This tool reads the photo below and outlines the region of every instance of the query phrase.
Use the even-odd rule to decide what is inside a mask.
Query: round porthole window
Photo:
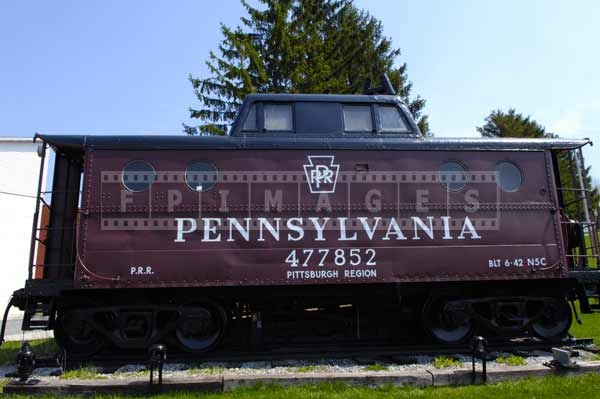
[[[519,168],[514,164],[510,162],[500,162],[496,167],[496,181],[498,185],[503,191],[510,192],[514,192],[518,190],[522,183],[522,174]]]
[[[467,173],[465,167],[461,164],[457,162],[453,161],[443,163],[440,167],[439,174],[439,181],[449,190],[455,191],[460,190],[466,186],[467,180]]]
[[[216,167],[212,163],[202,162],[194,162],[186,169],[185,176],[185,180],[186,184],[191,190],[201,192],[209,190],[214,187],[218,179],[218,175]]]
[[[155,180],[156,176],[155,170],[149,162],[140,160],[138,161],[133,161],[129,163],[124,167],[121,178],[123,186],[128,190],[134,192],[141,192],[146,191]]]

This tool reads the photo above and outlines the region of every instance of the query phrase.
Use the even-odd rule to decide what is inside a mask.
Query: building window
[[[343,108],[344,123],[344,127],[345,131],[350,132],[369,132],[373,131],[372,119],[371,114],[371,110],[370,106],[345,105]]]
[[[517,191],[522,184],[522,174],[519,168],[514,164],[510,162],[500,162],[496,167],[496,181],[499,187],[504,191],[509,192],[513,192]]]
[[[379,111],[380,127],[381,131],[386,132],[399,132],[404,133],[409,131],[403,119],[399,109],[394,106],[381,106],[377,108]]]
[[[203,192],[211,189],[216,185],[218,178],[218,173],[214,164],[206,162],[194,162],[185,170],[185,180],[186,184],[192,191]]]
[[[256,131],[257,129],[257,119],[256,104],[253,104],[248,112],[246,120],[243,126],[243,130],[246,131]]]
[[[288,104],[264,104],[264,127],[265,131],[293,131],[293,115],[292,106]]]
[[[465,187],[467,180],[467,175],[466,168],[461,164],[457,162],[453,161],[443,163],[440,167],[439,172],[439,180],[447,189],[452,191],[456,191],[460,190]]]
[[[147,190],[156,179],[156,174],[154,169],[150,163],[146,161],[137,160],[129,163],[124,167],[121,178],[123,186],[128,190],[134,192],[142,192]]]

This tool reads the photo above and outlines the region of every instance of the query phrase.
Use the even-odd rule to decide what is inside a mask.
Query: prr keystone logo
[[[315,193],[319,194],[326,193],[334,193],[339,169],[339,164],[334,164],[334,156],[307,156],[309,164],[303,165],[305,173],[311,193]]]

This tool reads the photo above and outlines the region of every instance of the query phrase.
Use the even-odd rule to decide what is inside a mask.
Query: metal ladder
[[[563,201],[570,196],[570,200],[563,203],[563,210],[566,216],[562,222],[567,232],[567,241],[575,239],[575,245],[570,245],[571,249],[566,255],[569,263],[569,274],[581,283],[579,298],[586,297],[588,303],[581,303],[583,312],[600,312],[600,266],[598,229],[597,222],[592,218],[595,213],[593,207],[593,191],[589,184],[581,147],[566,154],[566,162],[572,185],[568,187],[563,186],[556,189],[562,192]]]
[[[75,264],[48,263],[47,259],[48,251],[53,250],[48,241],[49,234],[73,229],[73,227],[57,226],[51,227],[51,221],[52,203],[48,203],[44,197],[59,192],[52,187],[51,191],[45,191],[43,186],[46,151],[46,144],[43,143],[38,152],[41,158],[35,208],[31,232],[31,238],[28,268],[28,277],[24,289],[14,293],[24,312],[21,330],[48,330],[53,329],[55,313],[55,295],[52,295],[52,291],[60,288],[62,282],[51,278],[47,280],[46,275],[48,271],[64,268],[73,269]]]
[[[22,330],[26,331],[31,330],[47,330],[52,328],[54,320],[54,301],[46,299],[34,300],[29,301],[25,309],[22,324]]]

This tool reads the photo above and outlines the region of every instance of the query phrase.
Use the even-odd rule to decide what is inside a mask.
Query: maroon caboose
[[[417,343],[430,339],[447,344],[463,342],[476,333],[498,340],[527,335],[549,340],[564,338],[570,326],[572,313],[567,300],[581,299],[583,311],[591,311],[586,296],[598,287],[590,261],[596,260],[596,231],[590,216],[591,203],[580,148],[590,140],[534,139],[423,139],[407,108],[393,95],[249,95],[244,102],[229,136],[39,136],[42,157],[48,147],[54,150],[54,174],[49,199],[42,195],[36,212],[29,275],[25,288],[14,293],[12,304],[26,311],[23,329],[53,329],[59,343],[76,355],[124,349],[141,350],[160,342],[187,351],[204,351],[216,348],[261,348],[305,343],[336,342]],[[564,170],[572,170],[576,188],[560,183]],[[49,210],[49,224],[41,225],[41,209]],[[587,253],[586,240],[592,239],[591,257]],[[575,276],[586,277],[585,288]]]

